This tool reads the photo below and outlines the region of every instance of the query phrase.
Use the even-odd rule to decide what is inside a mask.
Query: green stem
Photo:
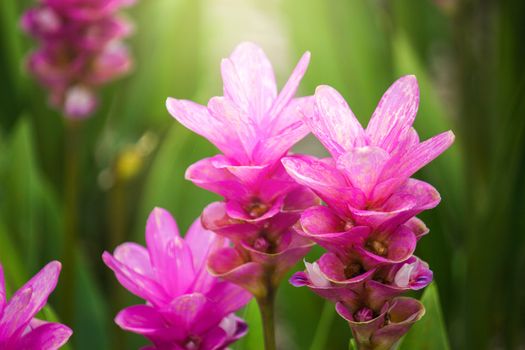
[[[272,286],[268,286],[266,296],[257,298],[257,302],[260,310],[263,327],[265,350],[276,350],[275,325],[274,309],[275,307],[275,297],[276,291]]]
[[[79,137],[81,134],[81,125],[79,121],[65,119],[66,124],[65,139],[64,198],[64,241],[62,257],[62,265],[63,263],[61,282],[63,290],[61,303],[62,307],[62,316],[64,321],[72,325],[74,320],[75,294],[75,288],[76,252],[78,237],[78,196],[79,188],[78,184],[79,176],[79,165],[80,151],[79,147],[80,143]]]

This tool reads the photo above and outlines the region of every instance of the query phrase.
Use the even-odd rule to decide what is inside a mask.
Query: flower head
[[[307,134],[308,130],[301,119],[300,110],[312,108],[312,97],[293,98],[309,61],[309,53],[303,55],[282,91],[278,94],[272,66],[262,49],[251,43],[241,43],[228,58],[223,60],[221,65],[225,96],[213,97],[205,107],[189,101],[168,98],[167,103],[168,111],[183,125],[208,139],[223,153],[197,162],[187,169],[186,178],[203,188],[224,196],[224,201],[213,203],[206,207],[202,215],[203,226],[234,242],[234,247],[225,247],[210,256],[210,271],[246,288],[256,296],[264,295],[269,282],[275,288],[286,271],[305,255],[312,245],[311,240],[298,236],[292,228],[303,210],[318,203],[318,198],[312,191],[296,183],[285,171],[280,161],[293,145]]]
[[[333,209],[341,216],[353,219],[357,225],[382,226],[397,226],[422,211],[436,206],[441,199],[435,189],[427,183],[409,178],[418,170],[430,162],[450,146],[454,139],[453,132],[447,131],[421,143],[416,131],[412,128],[419,102],[419,90],[415,76],[405,76],[396,81],[382,97],[366,129],[362,127],[344,100],[337,91],[327,85],[318,87],[315,94],[315,107],[304,111],[304,119],[315,136],[319,139],[332,155],[331,159],[317,159],[313,157],[284,158],[283,162],[289,174],[300,183],[312,189]]]
[[[115,321],[123,329],[140,334],[150,339],[157,350],[180,349],[218,350],[225,349],[227,345],[244,335],[247,329],[246,324],[232,313],[245,305],[251,297],[245,290],[235,285],[212,276],[207,272],[206,263],[209,255],[215,250],[227,246],[226,240],[202,228],[199,219],[194,223],[184,239],[180,237],[175,221],[166,210],[155,208],[148,219],[146,230],[147,249],[134,243],[125,243],[116,248],[114,254],[103,253],[103,261],[111,268],[122,285],[132,293],[146,300],[147,304],[128,307],[118,314]]]
[[[0,348],[6,350],[26,349],[31,350],[53,350],[58,349],[67,342],[73,331],[66,326],[58,323],[52,323],[39,320],[34,317],[46,304],[48,296],[56,286],[61,267],[60,262],[54,261],[47,265],[22,287],[7,301],[4,280],[3,269],[0,264]]]
[[[129,5],[134,1],[124,0],[98,0],[94,1],[76,0],[43,0],[39,5],[26,11],[21,20],[21,25],[24,30],[40,42],[40,47],[28,56],[28,70],[39,82],[50,90],[49,99],[51,105],[63,111],[65,115],[71,118],[85,118],[93,113],[97,105],[96,88],[128,72],[132,65],[129,53],[120,40],[130,34],[132,27],[128,21],[115,14],[123,6]]]

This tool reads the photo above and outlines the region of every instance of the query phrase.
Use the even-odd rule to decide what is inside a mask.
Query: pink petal
[[[309,189],[302,186],[298,188],[289,192],[284,200],[283,212],[289,213],[294,212],[300,213],[306,209],[320,204],[321,201],[314,192]]]
[[[189,248],[182,238],[180,237],[176,223],[172,216],[165,210],[161,208],[155,208],[150,215],[147,222],[146,231],[146,241],[150,256],[152,265],[157,277],[157,280],[166,287],[166,291],[173,296],[185,293],[195,277],[192,254]]]
[[[56,323],[45,323],[25,335],[21,340],[20,349],[54,350],[58,349],[66,343],[73,333],[71,329],[64,325]]]
[[[393,344],[399,340],[402,336],[408,332],[412,325],[424,316],[425,312],[425,308],[418,300],[405,297],[398,297],[391,302],[388,311],[390,322],[376,331],[371,337],[371,341],[374,347],[386,349],[391,348]]]
[[[354,148],[342,155],[337,160],[337,168],[342,171],[353,186],[359,189],[368,197],[369,197],[377,182],[385,165],[390,157],[388,153],[379,147],[369,146]]]
[[[150,277],[141,274],[134,270],[133,268],[129,267],[115,258],[107,252],[103,252],[102,258],[105,264],[114,271],[115,275],[120,283],[128,290],[132,293],[156,305],[164,305],[170,298],[159,284]]]
[[[288,80],[275,100],[269,112],[272,119],[279,118],[279,115],[291,100],[294,96],[310,62],[310,52],[305,52],[294,69]]]
[[[227,281],[222,281],[214,285],[214,286],[207,295],[207,297],[212,303],[214,309],[209,311],[219,315],[221,319],[234,312],[237,311],[243,307],[251,300],[252,296],[246,289]]]
[[[185,237],[186,244],[190,247],[192,254],[193,258],[193,262],[195,269],[200,269],[201,267],[206,266],[208,256],[215,244],[223,240],[214,233],[202,227],[201,220],[199,216],[193,223],[190,227]]]
[[[455,137],[452,131],[448,131],[442,133],[427,140],[410,149],[400,161],[397,167],[393,166],[392,171],[396,171],[399,176],[409,177],[433,160],[451,146],[454,141]]]
[[[305,257],[313,245],[313,242],[298,235],[292,231],[285,231],[287,232],[281,233],[275,251],[269,252],[258,250],[251,244],[246,241],[242,242],[242,246],[249,254],[252,261],[264,267],[271,268],[273,269],[272,278],[272,283],[277,286],[286,273],[299,261]]]
[[[375,347],[370,344],[370,340],[373,334],[380,328],[385,324],[385,320],[387,312],[387,306],[386,304],[380,312],[378,316],[369,321],[363,322],[358,322],[354,319],[353,312],[358,310],[351,310],[344,304],[339,301],[336,305],[336,310],[340,316],[344,318],[349,324],[352,330],[352,332],[357,343],[366,348],[377,349],[390,349],[390,347]]]
[[[408,227],[413,231],[418,239],[418,240],[423,236],[429,233],[429,229],[423,221],[416,217],[413,217],[408,221],[404,224]]]
[[[249,163],[252,159],[252,154],[260,135],[258,131],[258,125],[252,120],[230,100],[225,97],[212,97],[208,103],[208,109],[211,116],[217,120],[222,121],[223,127],[222,133],[227,139],[228,150],[222,151],[229,157],[243,163]]]
[[[238,45],[229,58],[222,61],[221,68],[224,85],[224,96],[235,102],[240,109],[252,119],[256,125],[261,125],[275,99],[277,94],[277,90],[272,66],[262,49],[253,43],[246,42]]]
[[[222,121],[212,116],[206,107],[187,100],[179,100],[172,98],[168,98],[166,102],[166,107],[171,115],[187,128],[200,135],[206,138],[225,154],[236,154],[238,148],[234,147],[232,151],[232,140],[236,140],[237,136],[234,131]]]
[[[330,281],[327,279],[321,271],[319,266],[317,262],[311,263],[304,261],[307,272],[307,274],[308,278],[312,284],[316,287],[327,287],[331,285]]]
[[[258,233],[260,229],[257,225],[246,223],[242,223],[229,217],[226,212],[226,202],[213,202],[204,208],[201,218],[202,218],[202,223],[205,228],[214,232],[235,242],[252,237]]]
[[[336,168],[326,162],[312,157],[303,156],[301,157],[286,157],[282,159],[282,163],[291,177],[295,179],[298,183],[307,187],[315,192],[326,202],[331,204],[339,202],[344,202],[348,193],[348,186],[345,179]]]
[[[115,319],[115,323],[120,327],[125,330],[146,336],[151,339],[169,341],[175,338],[183,339],[187,335],[182,332],[176,327],[170,328],[163,316],[153,307],[146,305],[136,305],[134,306],[128,307],[119,312]]]
[[[334,89],[328,86],[320,86],[316,89],[315,96],[316,101],[314,113],[307,113],[304,120],[312,132],[328,150],[334,158],[336,158],[352,148],[366,145],[366,139],[364,131],[360,124],[342,96]]]
[[[261,222],[270,218],[274,216],[280,212],[284,204],[284,197],[281,196],[272,203],[267,205],[267,210],[260,214],[261,215],[251,213],[237,201],[230,201],[226,202],[226,213],[230,218],[244,221],[250,223]]]
[[[155,278],[152,270],[149,253],[145,248],[137,244],[128,242],[120,245],[116,248],[113,255],[116,259],[135,271],[140,274],[151,278]]]
[[[335,252],[342,256],[347,256],[349,251],[353,245],[363,240],[370,233],[371,229],[366,226],[355,226],[350,222],[343,220],[330,208],[323,206],[317,206],[307,209],[301,216],[300,222],[302,230],[298,231],[298,233],[310,239],[331,252]]]
[[[57,261],[52,261],[41,270],[30,280],[14,294],[5,308],[3,316],[0,322],[0,339],[4,338],[8,338],[13,334],[22,332],[36,314],[39,311],[44,307],[51,292],[55,289],[61,269],[61,264]]]
[[[261,181],[261,178],[267,175],[270,169],[269,165],[235,165],[228,161],[225,157],[216,156],[212,158],[212,165],[219,171],[223,169],[227,170],[228,172],[236,178],[238,182],[247,187],[255,190]]]
[[[231,314],[222,320],[219,326],[225,331],[229,338],[224,345],[228,345],[246,335],[248,330],[248,326],[246,322],[233,314]]]
[[[227,338],[228,336],[225,330],[220,327],[215,327],[207,333],[202,340],[199,348],[205,350],[212,350],[229,349],[224,347],[227,344],[225,344],[228,340]]]
[[[369,238],[369,240],[375,240],[381,242],[383,246],[387,249],[387,253],[383,256],[378,254],[374,251],[368,249],[366,245],[367,242],[363,242],[363,246],[355,247],[361,256],[365,266],[370,267],[375,267],[379,265],[399,263],[405,261],[414,253],[417,243],[417,239],[414,233],[405,224],[397,227],[394,231],[374,232]]]
[[[186,294],[179,296],[169,305],[169,309],[164,313],[165,317],[169,319],[173,325],[175,325],[179,332],[183,334],[190,335],[194,332],[194,328],[200,326],[198,320],[203,316],[213,317],[212,323],[217,323],[221,320],[213,314],[206,314],[206,307],[208,303],[207,297],[200,293],[193,293],[191,294]]]
[[[205,293],[210,289],[215,281],[215,278],[208,273],[207,269],[207,262],[209,254],[215,249],[224,246],[228,242],[223,238],[218,236],[211,231],[204,229],[202,225],[199,217],[192,225],[186,235],[185,240],[192,252],[194,266],[196,275],[192,287],[192,291]]]
[[[25,318],[24,314],[25,310],[29,308],[29,304],[31,300],[33,292],[32,288],[25,286],[18,290],[5,307],[2,317],[0,320],[0,339],[8,339],[15,335],[15,337],[21,335],[24,330],[31,321],[23,318]]]
[[[239,179],[232,174],[229,170],[223,167],[217,167],[217,161],[222,162],[226,161],[222,155],[218,155],[214,157],[203,159],[191,165],[186,171],[185,178],[191,181],[196,185],[209,191],[217,193],[226,198],[244,198],[248,196],[245,187],[240,183]]]
[[[378,208],[363,210],[349,207],[356,222],[361,225],[367,225],[384,230],[395,227],[407,221],[414,216],[425,210],[433,208],[440,202],[440,196],[436,189],[427,183],[413,179],[408,179],[404,185],[400,188],[382,205]]]
[[[254,160],[259,164],[266,164],[271,163],[285,155],[293,146],[307,135],[310,131],[306,124],[302,120],[304,109],[312,109],[307,106],[313,104],[313,96],[293,99],[283,110],[273,129],[268,131],[268,136],[259,141],[254,151]]]
[[[69,118],[76,119],[81,119],[89,117],[94,111],[98,103],[97,98],[92,90],[83,86],[74,86],[65,91],[64,112]]]
[[[366,133],[370,139],[371,144],[382,148],[388,152],[392,151],[397,145],[399,141],[410,128],[414,121],[417,111],[419,103],[419,90],[417,81],[415,76],[409,75],[399,79],[385,92],[372,116],[367,128]]]
[[[209,257],[209,268],[211,273],[216,276],[223,278],[248,290],[254,296],[262,295],[266,291],[263,279],[264,274],[264,270],[262,265],[252,262],[245,262],[244,260],[234,248],[224,248],[216,251]]]

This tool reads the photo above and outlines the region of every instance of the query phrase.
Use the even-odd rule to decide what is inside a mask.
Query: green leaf
[[[326,345],[330,334],[332,324],[336,313],[334,304],[330,301],[326,300],[324,303],[323,309],[317,326],[310,350],[321,350],[326,349]]]
[[[349,350],[358,350],[355,340],[356,339],[351,338],[349,342]]]
[[[1,155],[0,181],[2,185],[2,194],[0,198],[0,213],[13,246],[18,249],[19,258],[25,273],[34,274],[45,264],[51,260],[56,259],[61,248],[61,228],[60,211],[57,199],[51,187],[39,170],[34,141],[34,135],[33,128],[27,117],[20,119],[13,131],[9,136]],[[9,256],[12,252],[8,252],[4,255]]]
[[[76,296],[75,331],[73,339],[75,345],[75,349],[81,350],[86,349],[110,349],[109,332],[109,323],[113,322],[99,284],[95,277],[93,270],[94,265],[98,266],[101,263],[97,261],[89,261],[82,251],[78,249],[77,257],[76,286]]]
[[[261,319],[259,309],[257,303],[254,298],[245,308],[240,316],[248,323],[249,327],[248,334],[242,338],[232,347],[236,350],[264,350],[264,344],[263,331]]]
[[[450,347],[446,330],[444,323],[436,284],[434,283],[427,287],[422,297],[421,301],[425,307],[426,313],[424,317],[414,325],[402,341],[399,350],[411,350],[415,349],[422,350],[449,350]]]

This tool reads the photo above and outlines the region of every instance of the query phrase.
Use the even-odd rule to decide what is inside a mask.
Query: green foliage
[[[442,314],[437,287],[434,282],[425,289],[421,301],[425,307],[426,312],[423,318],[412,326],[412,328],[404,338],[397,350],[410,350],[414,349],[429,350],[449,350],[450,348],[446,329]]]
[[[249,325],[249,329],[248,334],[236,343],[233,348],[236,350],[264,350],[264,344],[262,328],[262,323],[260,314],[257,303],[254,298],[239,314]]]

